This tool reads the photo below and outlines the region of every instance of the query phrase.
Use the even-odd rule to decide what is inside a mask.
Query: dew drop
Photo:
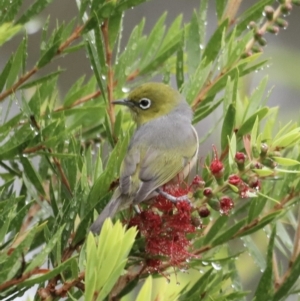
[[[202,261],[202,264],[206,266],[209,264],[208,262],[204,261]]]
[[[213,262],[212,265],[213,268],[217,271],[221,270],[222,268],[222,266],[220,264]]]
[[[122,92],[127,93],[131,90],[127,87],[122,87],[121,91],[122,89]]]

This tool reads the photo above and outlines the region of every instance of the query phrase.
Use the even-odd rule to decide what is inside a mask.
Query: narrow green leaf
[[[181,27],[183,15],[181,14],[177,16],[170,26],[163,40],[162,46],[161,47],[159,53],[165,51],[165,48],[168,48],[170,43],[172,43],[173,40],[175,36],[180,33],[180,37],[179,40],[181,39]]]
[[[36,2],[31,5],[25,12],[17,21],[16,23],[19,24],[24,24],[26,23],[35,16],[37,15],[49,5],[53,0],[36,0]]]
[[[147,41],[145,45],[145,49],[143,54],[141,58],[140,64],[141,68],[142,68],[148,64],[149,64],[150,60],[155,56],[161,44],[165,31],[165,26],[164,24],[167,14],[166,12],[162,14],[162,15],[158,20],[154,26],[152,30],[147,39]]]
[[[245,224],[246,223],[246,219],[243,219],[238,222],[225,231],[221,233],[213,240],[211,244],[214,246],[216,246],[229,241]]]
[[[136,299],[136,301],[150,301],[152,300],[151,295],[153,289],[152,286],[152,278],[153,277],[149,276],[148,277],[144,283]]]
[[[172,41],[170,42],[168,46],[164,47],[162,51],[161,49],[155,59],[143,68],[140,71],[140,75],[144,75],[154,70],[164,63],[167,59],[168,59],[178,50],[181,40],[182,34],[182,30],[180,30],[177,35],[174,36]]]
[[[45,262],[46,258],[61,238],[61,235],[64,228],[64,224],[52,237],[45,247],[40,251],[37,256],[32,259],[32,260],[26,268],[24,272],[25,273],[26,273],[34,269],[35,267],[40,266]]]
[[[272,157],[272,159],[281,165],[286,166],[290,166],[299,165],[300,163],[299,161],[293,159],[280,157],[274,157],[276,156]]]
[[[100,58],[98,55],[97,50],[94,45],[95,42],[89,33],[87,36],[88,36],[89,41],[86,46],[87,48],[88,54],[93,70],[95,76],[99,87],[103,97],[105,98],[106,92],[105,88],[104,90],[105,84],[103,74],[102,67],[100,64]]]
[[[57,71],[50,73],[45,76],[32,81],[27,83],[23,85],[18,88],[19,90],[23,89],[27,89],[38,85],[43,83],[48,80],[50,80],[57,77],[58,75],[64,71],[66,70],[64,69],[58,69]]]
[[[2,1],[1,5],[3,6],[1,7],[5,7],[5,14],[2,15],[1,23],[8,22],[13,22],[15,17],[17,14],[23,2],[22,0],[14,0],[13,5],[7,5],[5,6],[6,3]],[[12,4],[11,1],[10,4]],[[2,36],[1,33],[0,36]],[[1,32],[1,28],[0,30]]]
[[[206,235],[204,240],[204,244],[206,244],[212,241],[217,234],[219,234],[220,230],[225,226],[228,221],[228,216],[224,215],[218,218],[212,226]]]
[[[46,194],[43,187],[42,180],[39,174],[37,173],[32,164],[26,157],[22,156],[20,156],[20,160],[22,164],[26,175],[30,181],[34,186],[40,195],[45,196]]]
[[[228,26],[228,18],[221,23],[210,39],[206,46],[203,54],[203,58],[205,58],[207,64],[215,60],[217,56],[221,49],[221,43],[224,30],[226,30]]]
[[[0,25],[0,46],[4,44],[5,42],[9,40],[21,30],[22,26],[20,25],[14,25],[11,23],[5,23]],[[14,7],[14,5],[10,5],[10,7]],[[3,15],[7,17],[7,13]]]
[[[198,94],[203,88],[208,79],[209,75],[210,74],[212,65],[210,64],[206,64],[206,60],[203,60],[198,66],[196,71],[195,72],[185,84],[183,87],[182,91],[186,98],[187,102],[191,104],[194,101]],[[207,98],[208,100],[212,100],[213,99]],[[205,102],[205,100],[202,101]],[[202,106],[204,105],[203,103]]]
[[[10,71],[12,64],[13,60],[13,56],[11,56],[9,60],[7,62],[0,76],[0,92],[2,91],[5,85],[8,75],[10,72]]]
[[[1,146],[0,151],[0,160],[5,160],[14,158],[17,155],[24,149],[25,149],[28,144],[29,144],[30,140],[33,136],[33,132],[29,127],[28,125],[23,125],[18,131],[14,133],[14,136],[3,145]]]
[[[188,27],[188,31],[186,35],[186,46],[187,60],[188,72],[191,76],[196,70],[197,66],[197,62],[200,62],[200,55],[201,51],[200,47],[201,43],[201,39],[199,30],[199,26],[198,17],[196,11],[194,11],[190,22],[190,26]]]
[[[31,287],[36,284],[39,284],[54,278],[57,275],[67,270],[72,265],[76,263],[76,259],[75,257],[71,257],[59,265],[48,272],[39,276],[26,280],[22,282],[18,286],[18,288],[25,287]]]
[[[11,87],[13,85],[17,78],[19,73],[21,70],[24,53],[28,50],[26,49],[25,48],[25,41],[23,38],[23,40],[20,44],[14,56],[14,58],[11,66],[10,71],[7,78],[7,87]]]
[[[118,14],[113,14],[109,19],[108,23],[109,41],[109,43],[110,49],[114,49],[115,44],[117,40],[121,30],[123,19],[123,13],[116,13]]]
[[[44,66],[49,63],[56,54],[60,44],[58,41],[57,43],[52,45],[42,56],[38,62],[37,65],[38,68],[42,68]]]
[[[255,239],[254,239],[249,235],[250,236],[246,236],[242,237],[242,240],[246,248],[250,255],[253,259],[254,263],[257,265],[260,270],[264,270],[266,267],[266,263],[265,254],[262,254],[261,250],[259,250],[255,241]]]
[[[259,110],[251,116],[242,124],[237,133],[237,136],[240,137],[246,134],[247,133],[251,132],[257,118],[258,118],[259,121],[263,119],[267,114],[269,112],[269,108],[267,107],[265,107]]]
[[[121,0],[116,7],[116,9],[118,12],[122,12],[130,8],[132,8],[144,2],[150,1],[148,0]]]
[[[176,77],[177,87],[179,91],[184,83],[184,53],[183,49],[184,45],[184,34],[182,34],[182,40],[177,52],[176,67]]]
[[[231,138],[232,139],[228,139],[229,149],[229,154],[228,159],[229,165],[231,168],[234,164],[235,166],[235,158],[237,143],[236,139],[236,135],[234,132]]]
[[[196,112],[195,112],[193,120],[193,124],[197,123],[202,120],[206,117],[212,112],[222,103],[223,99],[222,97],[221,99],[214,104],[210,106],[209,107],[204,109],[205,108],[197,108]]]
[[[230,138],[233,133],[233,131],[235,123],[235,118],[236,110],[234,104],[231,103],[228,108],[226,114],[224,118],[224,120],[221,133],[221,147],[223,151],[227,146],[228,144],[228,136],[230,140]]]
[[[251,204],[249,209],[248,218],[248,223],[252,223],[250,222],[252,221],[260,215],[267,202],[267,199],[260,197],[259,198],[255,198],[251,200]]]
[[[251,228],[250,228],[239,235],[239,237],[240,237],[251,234],[252,233],[256,232],[260,229],[261,229],[268,224],[272,222],[272,221],[277,219],[283,212],[284,211],[280,210],[269,214],[260,220],[256,225]]]
[[[265,76],[263,79],[256,88],[251,95],[249,99],[249,105],[247,109],[245,118],[249,117],[250,116],[255,113],[255,112],[261,105],[263,101],[263,96],[265,92],[266,86],[268,82],[268,76]]]
[[[222,0],[215,0],[216,4],[216,9],[218,21],[220,22],[222,19],[223,14],[227,4],[226,1]]]
[[[202,53],[202,51],[203,47],[204,49],[204,44],[206,40],[206,34],[207,18],[208,4],[209,0],[201,0],[200,3],[199,13],[198,15],[199,33],[200,40],[199,47]]]
[[[16,246],[14,246],[14,251],[10,254],[2,265],[0,273],[0,279],[1,283],[3,283],[7,276],[7,269],[11,270],[14,263],[18,261],[22,254],[27,254],[28,250],[29,250],[35,236],[38,231],[40,231],[45,224],[42,226],[32,228],[29,232],[25,233],[23,238],[21,242]],[[13,274],[12,277],[14,276]]]
[[[256,148],[257,146],[257,138],[259,122],[258,116],[256,116],[255,122],[251,131],[251,142],[250,140],[251,145],[251,149]],[[260,144],[259,146],[258,150],[260,148]]]
[[[272,301],[276,301],[283,300],[282,298],[286,299],[286,298],[289,294],[290,291],[298,280],[299,280],[300,270],[300,255],[298,255],[294,262],[291,265],[290,271],[289,275],[285,278],[284,282],[282,283],[280,287],[275,294],[272,300]]]
[[[286,147],[291,145],[296,142],[299,141],[300,135],[299,131],[300,127],[296,128],[276,139],[273,139],[275,140],[271,143],[275,146],[282,147]]]
[[[258,299],[265,300],[271,300],[271,298],[273,294],[273,254],[274,244],[276,232],[276,227],[274,227],[271,235],[268,247],[267,261],[267,265],[258,284],[255,294],[257,301]]]

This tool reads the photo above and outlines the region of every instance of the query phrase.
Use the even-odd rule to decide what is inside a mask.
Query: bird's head
[[[169,86],[162,83],[151,82],[151,83],[142,84],[130,92],[127,98],[119,100],[112,102],[115,104],[120,104],[129,107],[134,119],[139,126],[154,119],[168,114],[178,106],[184,100],[180,93]]]

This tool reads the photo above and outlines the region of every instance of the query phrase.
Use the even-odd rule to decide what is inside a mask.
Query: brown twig
[[[39,70],[37,66],[34,67],[34,68],[27,72],[22,76],[20,77],[18,81],[5,91],[0,94],[0,102],[4,100],[6,97],[12,94],[26,81]]]
[[[62,111],[67,110],[80,105],[89,101],[90,100],[95,98],[101,95],[101,91],[99,90],[96,91],[80,98],[70,105],[68,106],[61,106],[53,110],[55,111],[52,112],[58,112]],[[44,115],[45,115],[45,113],[41,114]]]
[[[4,291],[6,289],[23,282],[24,281],[28,279],[33,275],[41,274],[45,274],[45,270],[43,269],[36,268],[30,272],[27,273],[22,275],[21,277],[12,279],[1,284],[0,285],[0,291]]]
[[[30,147],[31,148],[26,148],[23,150],[23,154],[27,154],[34,153],[38,151],[47,148],[43,145],[36,145],[38,146]]]
[[[193,101],[191,106],[194,111],[196,110],[200,102],[204,100],[207,94],[211,88],[215,85],[218,80],[220,80],[225,73],[223,70],[214,80],[208,82],[208,84],[201,90]]]
[[[31,70],[27,72],[19,78],[17,82],[16,82],[9,88],[0,94],[0,102],[2,101],[8,96],[12,94],[26,81],[36,73],[39,69],[36,65]],[[80,37],[81,33],[84,28],[84,25],[81,26],[76,28],[67,40],[60,45],[56,53],[56,55],[60,55],[72,42]]]
[[[73,279],[72,281],[66,282],[59,288],[54,291],[53,293],[57,296],[59,296],[64,297],[67,293],[72,287],[77,286],[77,284],[81,283],[85,276],[85,272],[80,272],[77,279]],[[84,291],[84,286],[82,287],[81,285],[81,287]]]
[[[241,4],[242,0],[230,0],[227,5],[226,9],[222,17],[222,21],[228,18],[229,20],[229,24],[233,24],[235,19],[235,17]]]
[[[83,30],[85,26],[85,24],[77,27],[76,27],[72,34],[70,36],[67,40],[60,45],[57,51],[57,55],[61,54],[71,43],[80,37]]]

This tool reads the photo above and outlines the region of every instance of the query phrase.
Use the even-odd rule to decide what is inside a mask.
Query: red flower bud
[[[212,197],[213,193],[212,188],[208,187],[206,187],[203,191],[203,195],[208,198]]]
[[[249,179],[249,187],[254,188],[257,190],[260,190],[261,186],[261,183],[258,177],[255,176]]]
[[[234,175],[230,175],[228,179],[228,182],[232,185],[237,186],[241,181],[240,177],[238,175],[232,174]]]
[[[205,183],[203,179],[198,175],[196,175],[193,180],[190,187],[192,187],[194,189],[203,188],[205,185]]]
[[[221,197],[219,202],[220,206],[220,213],[223,214],[228,215],[233,207],[234,207],[234,203],[233,203],[232,199],[227,196],[222,196],[224,197]]]
[[[216,177],[214,178],[221,178],[223,176],[224,170],[224,166],[223,164],[218,158],[217,152],[215,147],[213,145],[214,157],[214,158],[210,165],[210,169],[211,173]]]
[[[196,216],[192,216],[191,218],[191,222],[193,226],[197,227],[201,227],[202,225],[201,220],[200,218]]]
[[[241,152],[237,152],[235,155],[235,159],[236,163],[240,164],[245,163],[246,157],[246,155],[245,154]]]
[[[203,206],[198,209],[198,213],[200,217],[205,218],[209,216],[210,214],[210,210],[205,206]]]

